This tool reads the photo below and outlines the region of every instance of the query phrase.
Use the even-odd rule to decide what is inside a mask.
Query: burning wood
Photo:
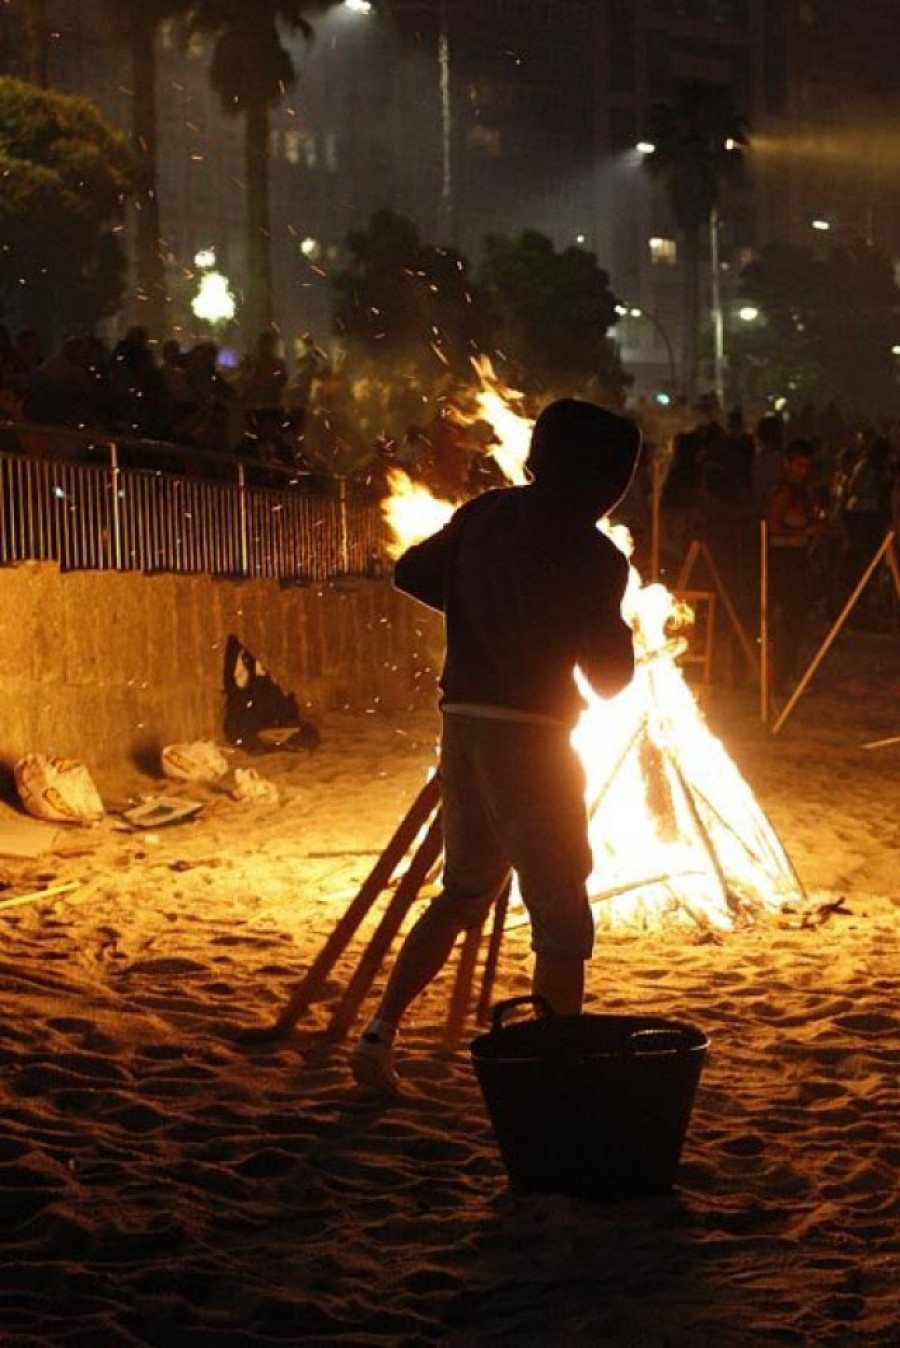
[[[638,667],[632,683],[615,698],[603,700],[578,676],[587,707],[571,737],[586,769],[591,843],[596,866],[588,884],[599,926],[647,926],[674,919],[705,931],[726,931],[806,895],[775,831],[721,742],[711,733],[677,662],[687,643],[679,634],[691,616],[664,586],[644,582],[632,564],[622,613],[634,632]],[[511,485],[522,485],[532,424],[514,406],[518,395],[499,389],[487,365],[480,367],[479,415],[491,424],[498,439],[491,452]],[[396,555],[443,526],[458,503],[441,500],[399,470],[390,471],[391,496],[383,504]],[[633,545],[627,530],[604,519],[599,526],[630,559]]]

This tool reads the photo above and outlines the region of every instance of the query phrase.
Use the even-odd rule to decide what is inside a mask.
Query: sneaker
[[[361,1037],[351,1052],[350,1063],[352,1075],[356,1083],[380,1094],[398,1094],[401,1089],[401,1082],[394,1066],[394,1053],[393,1048],[380,1039],[377,1034],[367,1030]]]

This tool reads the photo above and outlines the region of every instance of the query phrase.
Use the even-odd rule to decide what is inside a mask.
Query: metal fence
[[[319,491],[286,470],[264,469],[266,479],[274,478],[276,485],[256,486],[247,477],[254,470],[236,459],[205,456],[167,446],[129,444],[127,455],[117,442],[83,440],[75,450],[43,431],[42,455],[0,449],[0,564],[32,560],[53,560],[65,570],[95,569],[209,574],[226,577],[263,577],[286,581],[322,581],[344,576],[378,575],[385,567],[387,532],[378,505],[351,484],[339,479]],[[166,468],[122,466],[122,458],[153,461],[154,455],[166,460]],[[12,432],[35,429],[8,427],[3,441],[9,445]],[[203,470],[220,477],[231,474],[233,481],[209,480]]]

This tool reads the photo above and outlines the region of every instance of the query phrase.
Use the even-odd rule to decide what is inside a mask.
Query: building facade
[[[595,251],[626,311],[615,335],[641,395],[677,387],[681,344],[683,251],[663,191],[650,181],[636,148],[654,104],[667,99],[678,80],[698,78],[726,84],[750,127],[752,147],[744,180],[723,192],[717,241],[725,344],[737,314],[739,270],[768,239],[815,243],[811,220],[856,233],[899,254],[895,136],[892,131],[900,41],[895,0],[373,0],[372,7],[340,5],[316,22],[315,42],[290,41],[299,78],[272,116],[272,246],[278,321],[287,339],[310,329],[323,341],[329,331],[329,273],[340,261],[345,236],[383,206],[414,218],[426,240],[458,247],[476,263],[485,235],[536,227],[562,247],[575,244]],[[241,118],[227,116],[209,84],[210,42],[169,22],[158,33],[159,196],[175,327],[187,339],[198,335],[189,304],[196,287],[195,253],[209,248],[239,294],[243,283],[244,186]],[[103,0],[44,0],[44,32],[28,36],[24,0],[11,0],[0,16],[0,64],[14,74],[42,69],[50,83],[93,96],[112,119],[128,128],[131,98],[126,57],[104,21]],[[706,257],[704,312],[713,304],[712,257]]]

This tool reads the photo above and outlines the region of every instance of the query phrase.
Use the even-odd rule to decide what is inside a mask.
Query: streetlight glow
[[[197,267],[205,270],[213,268],[216,262],[216,256],[215,251],[212,247],[199,250],[194,257],[194,262]]]
[[[344,7],[356,13],[367,16],[372,14],[373,9],[373,5],[370,0],[344,0]]]
[[[206,271],[201,279],[198,293],[191,302],[191,309],[197,317],[213,325],[231,320],[235,313],[235,301],[227,277],[217,271]]]
[[[759,318],[760,312],[757,306],[749,304],[740,307],[738,311],[738,317],[743,321],[747,323],[755,322]]]
[[[651,324],[661,339],[665,348],[668,361],[670,386],[676,388],[677,378],[674,353],[671,341],[665,328],[656,315],[639,305],[618,301],[614,306],[616,314],[622,317],[626,316],[636,319],[645,319]]]
[[[652,142],[641,140],[637,142],[635,148],[638,153],[646,156],[654,153],[656,149],[656,145]]]
[[[829,220],[822,218],[816,218],[811,221],[811,227],[815,230],[822,232],[826,232],[830,231],[832,227]]]

